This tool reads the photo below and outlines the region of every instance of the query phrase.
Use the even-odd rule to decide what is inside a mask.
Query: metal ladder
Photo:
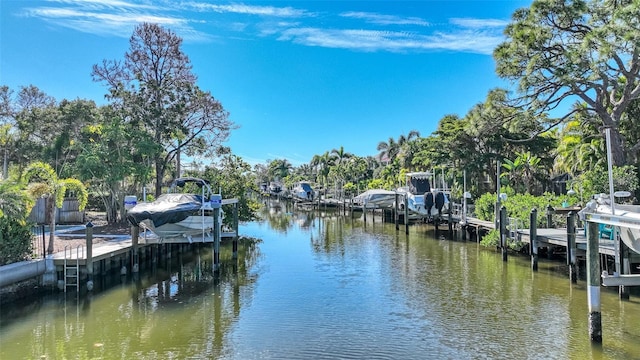
[[[81,256],[84,257],[84,248],[82,245],[78,245],[75,249],[75,263],[74,260],[74,250],[71,246],[67,245],[64,249],[64,292],[67,292],[67,287],[76,287],[76,291],[79,291],[79,287],[80,283],[79,279],[80,271],[79,261]]]

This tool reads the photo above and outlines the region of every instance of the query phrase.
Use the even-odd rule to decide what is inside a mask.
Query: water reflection
[[[604,345],[592,346],[588,339],[586,294],[584,280],[573,286],[565,275],[555,271],[559,264],[540,258],[540,272],[532,273],[529,258],[513,256],[503,263],[500,254],[471,242],[442,240],[430,225],[412,225],[408,234],[369,216],[365,224],[361,213],[343,215],[338,211],[306,211],[281,204],[263,210],[264,220],[243,225],[240,231],[265,240],[241,244],[238,261],[233,259],[229,245],[222,247],[220,272],[214,272],[209,246],[174,256],[172,261],[161,261],[145,270],[139,279],[118,278],[109,289],[84,298],[57,296],[8,322],[3,311],[0,326],[0,358],[46,358],[163,359],[167,358],[230,359],[399,359],[552,358],[627,359],[640,358],[640,305],[636,298],[621,303],[614,292],[603,290],[602,300]]]
[[[173,260],[151,269],[146,275],[126,280],[106,291],[82,296],[70,293],[48,298],[40,302],[37,311],[30,307],[30,314],[23,312],[20,319],[12,318],[8,308],[3,308],[0,326],[0,359],[21,358],[102,358],[106,359],[123,358],[216,358],[225,355],[224,338],[238,317],[243,306],[241,293],[251,292],[258,275],[250,271],[261,256],[255,241],[244,241],[239,248],[239,259],[233,259],[230,244],[221,247],[221,264],[219,272],[214,272],[210,248],[204,247],[194,251],[176,255]]]

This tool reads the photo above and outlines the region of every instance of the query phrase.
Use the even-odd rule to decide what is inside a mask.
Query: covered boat
[[[151,231],[160,238],[185,237],[191,241],[193,237],[200,236],[204,239],[211,236],[214,225],[213,207],[217,205],[211,203],[220,200],[220,196],[213,194],[207,181],[201,179],[188,177],[177,179],[173,182],[169,192],[158,197],[155,201],[148,203],[139,203],[128,211],[127,218],[131,224]],[[192,183],[200,187],[200,193],[176,193],[178,187],[183,188],[187,183]]]
[[[292,188],[291,193],[292,197],[296,199],[307,200],[313,200],[315,192],[311,186],[311,183],[306,181],[301,181],[296,183],[294,187]]]
[[[396,196],[396,192],[387,190],[379,189],[370,189],[360,194],[353,199],[354,203],[368,209],[375,208],[392,208],[394,205]]]

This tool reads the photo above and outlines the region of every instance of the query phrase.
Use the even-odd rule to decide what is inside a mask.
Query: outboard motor
[[[434,204],[434,198],[432,193],[431,192],[427,192],[424,196],[425,200],[424,199],[425,207],[429,216],[431,215],[431,210]]]
[[[445,203],[445,196],[443,192],[438,192],[435,196],[435,205],[439,215],[440,217],[442,214],[442,210]]]

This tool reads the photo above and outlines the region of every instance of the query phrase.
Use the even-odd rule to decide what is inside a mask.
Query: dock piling
[[[576,214],[572,211],[567,214],[567,264],[569,268],[569,275],[572,283],[577,283],[576,252],[577,254],[576,241]]]
[[[408,208],[408,197],[406,196],[404,196],[404,216],[405,230],[405,234],[409,235],[409,227]]]
[[[535,208],[530,211],[530,244],[531,264],[532,270],[537,273],[538,270],[538,252],[537,229],[537,209]]]
[[[505,205],[500,208],[499,216],[500,242],[502,253],[502,260],[506,262],[507,260],[507,247],[508,249],[507,242],[506,225],[507,211]]]
[[[588,287],[587,289],[589,313],[588,319],[589,323],[589,337],[592,342],[602,343],[602,327],[600,303],[600,272],[599,249],[599,239],[598,224],[589,220],[587,223],[587,248],[586,252],[587,260],[587,281]]]
[[[213,240],[213,250],[214,254],[213,263],[213,270],[218,271],[220,267],[220,223],[219,225],[220,208],[218,207],[213,209],[214,219]]]
[[[93,232],[93,225],[90,221],[86,225],[86,260],[87,282],[87,290],[92,292],[93,288],[93,261],[92,254]],[[79,281],[79,278],[76,280]]]
[[[553,215],[555,211],[551,205],[549,203],[546,209],[547,224],[547,228],[553,228]]]
[[[140,230],[139,226],[133,226],[132,224],[131,228],[132,240],[131,255],[132,265],[131,267],[134,274],[139,272],[139,259],[138,252],[139,230]]]
[[[396,231],[399,231],[399,216],[398,211],[399,197],[398,193],[395,193],[394,210],[394,217],[395,227]]]
[[[233,238],[232,246],[233,248],[233,259],[237,259],[238,257],[238,248],[239,228],[238,205],[237,201],[234,205],[233,216],[233,227],[235,231],[235,235]]]

